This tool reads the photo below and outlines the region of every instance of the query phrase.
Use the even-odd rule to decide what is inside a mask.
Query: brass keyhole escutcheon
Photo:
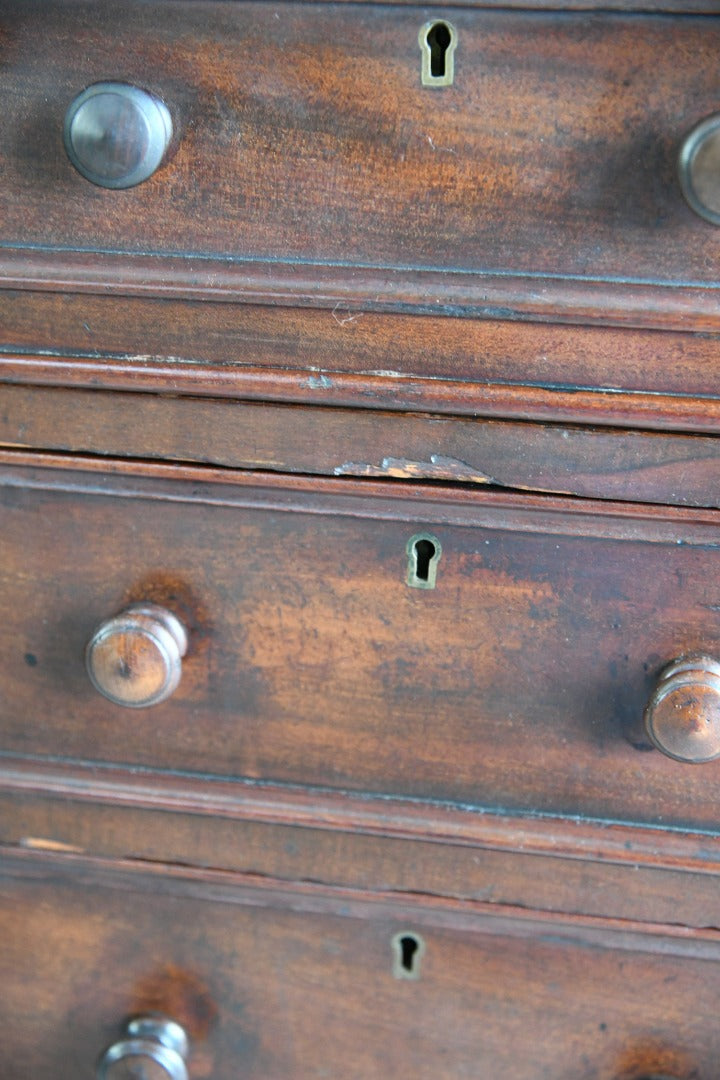
[[[425,24],[420,30],[419,39],[422,60],[421,65],[421,81],[423,86],[432,87],[444,87],[452,85],[454,78],[454,56],[457,44],[457,32],[451,24],[443,20],[435,20]]]
[[[402,932],[395,935],[392,940],[393,958],[393,974],[396,979],[417,980],[420,976],[420,965],[425,952],[425,942],[421,936],[413,932]]]
[[[408,559],[407,584],[412,587],[423,589],[434,589],[436,585],[437,568],[442,552],[441,544],[437,538],[429,534],[416,534],[410,538],[406,546],[406,551]]]

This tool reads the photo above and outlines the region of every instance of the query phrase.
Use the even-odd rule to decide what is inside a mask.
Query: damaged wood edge
[[[344,793],[331,790],[265,783],[184,776],[110,766],[55,763],[4,755],[0,760],[0,796],[24,793],[45,799],[70,799],[79,803],[114,806],[401,839],[598,862],[720,875],[720,833],[674,829],[670,830],[563,816],[514,814],[426,801]]]
[[[717,437],[591,426],[407,412],[399,413],[300,404],[236,401],[225,398],[191,398],[169,394],[134,393],[5,384],[0,390],[0,445],[9,451],[36,450],[106,459],[119,455],[137,460],[164,461],[246,471],[263,470],[301,475],[413,480],[492,487],[509,492],[530,492],[625,502],[717,507],[720,487],[720,442]]]
[[[422,524],[423,528],[448,525],[570,536],[591,536],[636,542],[720,547],[720,513],[714,509],[638,503],[519,492],[438,483],[428,491],[426,482],[395,485],[393,479],[294,475],[165,462],[0,449],[0,486],[32,490],[134,499],[333,516]]]
[[[541,385],[535,383],[457,380],[395,372],[350,373],[331,371],[286,369],[209,363],[159,357],[132,357],[24,354],[0,353],[0,384],[154,393],[221,398],[239,401],[318,405],[400,412],[427,412],[465,417],[568,423],[589,423],[597,426],[717,434],[720,423],[720,396],[658,392],[632,387]]]
[[[467,462],[437,454],[432,454],[428,461],[414,461],[400,458],[386,457],[377,465],[359,462],[347,462],[334,468],[333,476],[379,477],[408,479],[441,480],[446,481],[499,486],[506,490],[540,490],[536,488],[522,488],[516,484],[508,485],[478,470]]]
[[[577,487],[569,483],[563,486],[556,483],[543,485],[538,483],[521,484],[515,479],[511,482],[482,472],[468,462],[439,454],[431,454],[428,461],[419,461],[385,456],[378,464],[353,461],[346,462],[333,469],[333,476],[442,481],[449,483],[459,483],[494,487],[508,493],[516,492],[578,496]]]

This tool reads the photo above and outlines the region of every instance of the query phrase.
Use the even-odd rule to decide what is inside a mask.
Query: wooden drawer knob
[[[645,725],[651,742],[667,756],[679,761],[691,763],[703,763],[720,756],[720,663],[709,657],[700,655],[678,659],[663,671],[645,710]]]
[[[181,677],[182,659],[187,649],[187,633],[181,622],[170,612],[160,606],[148,603],[134,605],[99,626],[87,646],[86,661],[89,676],[96,689],[112,702],[126,707],[139,708],[157,704],[169,698],[178,686]]]
[[[716,225],[720,225],[720,114],[715,114],[697,125],[686,137],[681,148],[679,158],[679,179],[684,196],[692,209],[706,220]]]
[[[124,1038],[111,1046],[102,1056],[97,1069],[97,1080],[188,1080],[186,1061],[188,1050],[188,1040],[183,1028],[175,1022],[157,1017],[142,1017],[131,1020],[127,1025]]]
[[[153,95],[135,86],[117,82],[104,82],[91,85],[74,99],[65,115],[64,138],[66,151],[73,165],[85,178],[102,187],[116,189],[132,187],[148,179],[161,164],[172,138],[172,121],[166,105]]]

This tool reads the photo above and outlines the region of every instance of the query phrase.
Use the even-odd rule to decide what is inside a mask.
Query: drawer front
[[[583,282],[602,294],[603,283],[714,285],[717,230],[688,209],[676,176],[679,147],[685,135],[718,107],[716,59],[720,45],[720,20],[707,17],[493,11],[351,4],[269,4],[130,0],[111,9],[84,1],[24,0],[3,5],[0,27],[3,62],[0,79],[9,133],[0,153],[4,192],[2,245],[62,252],[64,274],[98,282],[90,255],[157,254],[179,257],[155,282],[165,292],[177,273],[187,288],[198,288],[199,270],[187,274],[187,254],[225,260],[242,277],[242,260],[274,261],[283,293],[307,288],[308,266],[396,270],[391,287],[386,273],[366,286],[364,300],[376,302],[405,281],[403,300],[433,308],[446,283],[440,278],[414,279],[415,271],[456,270],[464,273],[543,276],[543,291],[553,278],[563,312]],[[109,80],[138,85],[167,103],[174,129],[166,161],[150,179],[128,190],[106,190],[84,179],[69,162],[63,143],[63,122],[69,105],[87,86]],[[453,84],[423,86],[423,35],[436,20],[452,35]],[[488,295],[479,284],[456,302],[479,306]],[[144,264],[138,275],[126,268],[123,282],[153,279],[153,268]],[[86,253],[81,265],[68,262],[70,250]],[[510,305],[517,289],[508,282],[505,287]],[[529,281],[526,300],[539,289]],[[658,307],[648,298],[646,317]]]
[[[716,513],[630,507],[473,493],[392,483],[229,476],[208,470],[150,466],[136,474],[8,467],[3,469],[0,591],[2,595],[0,745],[3,751],[450,800],[480,806],[576,813],[649,822],[715,824],[720,761],[693,766],[651,751],[641,728],[644,707],[666,664],[688,654],[720,655],[719,517]],[[162,690],[167,699],[150,707],[123,707],[100,696],[85,671],[84,650],[98,627],[137,603],[175,614],[187,632],[187,652],[175,651],[179,687],[153,685],[154,670],[142,668],[134,706]],[[104,662],[119,664],[114,694],[137,658],[114,659],[112,637],[95,673],[102,683]],[[426,582],[408,576],[424,543],[434,543],[439,562],[425,561]],[[167,626],[159,636],[172,653]]]
[[[714,1076],[720,1041],[715,1020],[720,983],[718,940],[690,941],[649,933],[610,933],[558,921],[478,916],[326,896],[317,890],[295,893],[198,880],[76,871],[74,877],[48,868],[25,880],[13,878],[5,861],[0,869],[0,971],[2,975],[3,1075],[7,1080],[89,1078],[102,1051],[120,1038],[127,1017],[162,1013],[183,1026],[190,1038],[190,1079],[304,1080],[334,1077],[363,1080],[391,1074],[403,1078],[474,1078],[497,1074],[525,1080],[633,1080],[660,1075],[678,1080]],[[406,969],[396,950],[404,938]]]

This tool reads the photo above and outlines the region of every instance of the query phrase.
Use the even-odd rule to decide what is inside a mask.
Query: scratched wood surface
[[[0,26],[4,61],[0,79],[10,138],[0,152],[4,186],[1,277],[30,284],[57,278],[103,291],[104,266],[119,290],[221,290],[225,272],[229,290],[242,293],[245,270],[266,273],[265,297],[310,302],[339,279],[369,302],[488,315],[546,309],[546,315],[619,318],[650,326],[663,305],[685,328],[717,326],[716,231],[687,209],[676,181],[676,158],[682,137],[718,105],[714,60],[720,45],[720,18],[448,9],[458,35],[455,85],[442,91],[421,86],[418,32],[433,9],[355,4],[147,3],[134,0],[109,8],[83,0],[4,0]],[[178,134],[177,152],[149,182],[123,193],[95,188],[75,173],[62,148],[62,122],[67,105],[87,84],[111,77],[145,85],[168,101]],[[82,39],[82,49],[59,48],[57,43]]]
[[[556,419],[619,426],[717,432],[720,419],[719,391],[720,347],[717,335],[565,326],[418,315],[379,314],[335,302],[327,311],[242,304],[0,290],[0,382],[157,391],[254,400],[300,402],[378,409],[420,410],[467,415],[494,415],[547,420]]]
[[[271,469],[280,472],[456,482],[507,489],[570,494],[584,497],[720,508],[720,442],[718,437],[481,420],[368,410],[277,405],[138,393],[121,393],[0,385],[0,446],[149,459],[197,462],[247,469]]]
[[[660,670],[679,655],[719,651],[717,568],[720,522],[716,512],[518,496],[347,479],[311,480],[139,465],[133,470],[118,462],[84,471],[3,467],[0,579],[5,617],[0,639],[3,679],[0,749],[9,751],[452,800],[467,804],[714,827],[720,762],[692,768],[648,750],[639,729],[643,708]],[[186,620],[192,640],[180,687],[169,702],[148,711],[125,710],[101,700],[84,674],[83,649],[95,627],[131,601],[162,602]],[[435,590],[409,588],[407,546],[412,536],[429,532],[442,548]]]
[[[157,868],[114,870],[88,860],[49,860],[40,865],[4,852],[0,864],[0,971],[4,988],[0,1008],[5,1034],[3,1075],[9,1080],[61,1080],[90,1075],[99,1054],[119,1037],[126,1017],[149,1011],[168,1014],[186,1027],[191,1038],[190,1072],[193,1077],[292,1080],[339,1076],[360,1080],[392,1073],[401,1078],[473,1077],[498,1074],[529,1080],[628,1080],[659,1073],[672,1076],[711,1075],[720,1047],[714,1009],[720,989],[720,943],[714,930],[692,938],[662,927],[644,931],[584,920],[546,919],[515,911],[498,918],[471,904],[460,911],[429,898],[412,905],[407,901],[379,902],[367,893],[254,885],[234,876]],[[396,934],[415,934],[425,945],[413,979],[395,978],[393,940]]]
[[[59,854],[81,854],[108,859],[174,864],[197,868],[214,867],[281,882],[309,881],[335,888],[367,890],[391,900],[416,895],[549,912],[652,923],[676,923],[681,904],[683,926],[699,928],[715,925],[720,874],[720,837],[703,832],[660,835],[657,829],[550,818],[474,813],[431,805],[332,793],[196,779],[8,758],[0,758],[0,843],[42,858]]]

